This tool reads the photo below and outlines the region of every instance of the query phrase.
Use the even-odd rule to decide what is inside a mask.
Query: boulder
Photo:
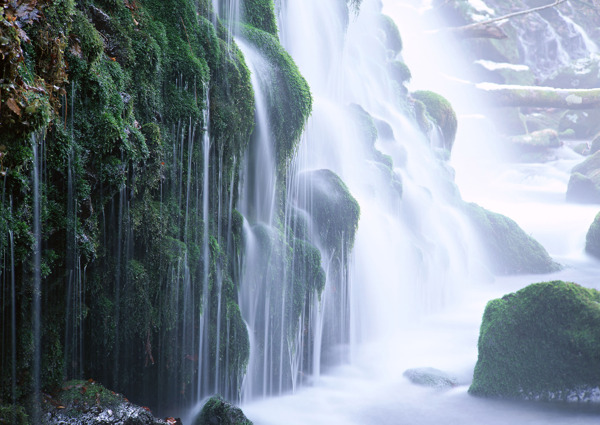
[[[569,181],[566,196],[567,201],[578,203],[600,203],[600,152],[596,152],[581,163],[573,167],[571,177]]]
[[[113,425],[117,424],[138,425],[169,425],[177,422],[161,420],[154,417],[149,408],[134,405],[121,395],[107,389],[95,381],[69,381],[54,395],[44,395],[41,418],[41,425]]]
[[[415,368],[407,370],[402,374],[413,383],[419,385],[441,389],[454,387],[458,385],[458,382],[457,378],[452,376],[441,370],[429,367],[425,367],[421,368]]]
[[[505,216],[487,210],[474,203],[465,203],[465,212],[470,219],[475,229],[482,239],[482,243],[486,250],[490,266],[495,273],[503,275],[535,273],[547,273],[559,270],[560,266],[555,263],[541,244],[521,229],[516,222]]]
[[[595,218],[588,231],[586,237],[586,243],[585,248],[586,252],[595,257],[600,259],[600,212]]]
[[[514,136],[509,139],[515,149],[526,152],[530,152],[545,151],[551,148],[557,148],[563,145],[561,141],[560,141],[558,133],[552,129],[545,129],[543,130],[535,131],[528,134],[518,136]]]
[[[240,408],[229,403],[224,400],[219,396],[213,396],[206,402],[194,424],[195,425],[251,425],[253,424],[244,414]]]
[[[443,137],[443,147],[449,152],[451,152],[455,139],[457,130],[457,119],[456,114],[452,106],[448,100],[439,94],[429,91],[416,91],[410,95],[425,105],[426,112],[432,120],[439,128]]]
[[[482,321],[478,345],[479,354],[470,391],[473,395],[514,399],[580,402],[600,402],[600,292],[571,283],[555,281],[533,284],[519,291],[491,301],[487,304]]]

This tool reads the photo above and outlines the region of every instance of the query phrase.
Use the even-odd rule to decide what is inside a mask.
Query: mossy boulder
[[[306,195],[301,196],[298,202],[301,208],[312,211],[312,219],[319,236],[320,241],[328,251],[333,252],[347,251],[352,247],[360,215],[360,206],[339,176],[330,170],[326,169],[303,172],[300,176],[301,185],[307,188]]]
[[[600,110],[594,109],[590,109],[588,110],[577,110],[565,112],[558,123],[558,131],[563,132],[569,130],[573,130],[575,138],[592,138],[600,129]]]
[[[600,299],[600,292],[562,281],[554,281],[533,284],[519,291],[491,301],[487,304],[483,317],[478,344],[479,354],[470,391],[472,395],[517,399],[557,401],[589,401],[600,402]]]
[[[206,403],[202,409],[199,416],[194,423],[194,425],[251,425],[253,424],[244,414],[241,409],[227,402],[219,396],[212,396]]]
[[[514,136],[509,139],[515,149],[524,152],[533,152],[544,151],[551,148],[556,148],[561,147],[562,143],[556,130],[550,129],[545,129],[532,132],[528,134],[518,136]]]
[[[155,418],[147,407],[142,407],[132,404],[122,395],[109,390],[100,384],[91,380],[87,381],[78,380],[65,383],[61,389],[53,396],[45,395],[43,406],[42,425],[110,425],[118,423],[132,425],[168,425],[166,421]]]
[[[581,163],[573,167],[571,176],[568,185],[566,196],[567,201],[579,203],[600,203],[600,152],[597,152],[587,158]]]
[[[533,273],[547,273],[559,270],[560,266],[555,263],[541,244],[522,230],[515,221],[503,215],[489,211],[474,203],[466,203],[464,206],[465,212],[482,239],[490,266],[495,273],[503,275]]]
[[[586,252],[600,259],[600,212],[595,218],[588,231],[586,237],[586,243],[585,248]]]
[[[456,137],[457,127],[457,119],[456,114],[449,101],[439,94],[429,91],[416,91],[410,95],[415,99],[423,103],[426,109],[426,113],[437,126],[439,127],[444,139],[443,143],[443,147],[450,152]]]

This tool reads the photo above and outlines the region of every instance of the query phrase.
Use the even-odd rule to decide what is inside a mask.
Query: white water
[[[416,31],[418,3],[384,0],[384,10],[398,22],[405,44],[403,55],[415,78],[410,88],[439,91],[453,103],[459,115],[459,131],[452,160],[457,172],[456,180],[465,199],[510,216],[545,245],[551,255],[568,267],[552,275],[493,278],[482,272],[477,261],[473,261],[475,246],[459,216],[447,202],[447,195],[438,182],[445,172],[418,133],[413,130],[391,100],[376,41],[368,11],[376,10],[376,1],[364,1],[360,17],[352,19],[343,45],[331,44],[345,39],[335,32],[337,20],[322,2],[309,0],[289,0],[283,5],[280,24],[284,43],[309,81],[315,98],[315,109],[299,154],[300,167],[329,168],[341,175],[361,205],[361,220],[354,251],[352,298],[352,362],[327,371],[293,394],[245,404],[244,413],[257,424],[507,424],[597,424],[597,411],[565,410],[546,404],[529,404],[480,399],[466,394],[477,357],[477,340],[481,318],[486,302],[537,281],[560,279],[577,282],[585,286],[600,288],[600,263],[583,254],[584,236],[598,207],[565,204],[564,199],[570,168],[581,159],[565,148],[557,153],[557,160],[543,165],[498,165],[494,158],[497,151],[486,123],[473,113],[482,110],[477,99],[465,99],[452,81],[453,63],[462,66],[451,46],[443,46],[449,56],[435,47],[440,42]],[[378,148],[390,154],[405,184],[401,203],[382,191],[383,183],[363,161],[369,155],[353,141],[356,130],[342,106],[350,102],[359,103],[374,116],[389,121],[399,142],[378,141]],[[459,387],[445,391],[414,386],[401,374],[409,367],[432,366],[459,377]],[[334,52],[321,61],[321,52]]]

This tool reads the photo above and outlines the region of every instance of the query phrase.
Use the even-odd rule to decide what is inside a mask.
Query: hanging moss
[[[440,95],[430,91],[418,91],[411,94],[413,98],[422,102],[425,106],[427,113],[439,127],[444,138],[444,148],[450,152],[452,148],[455,139],[457,128],[457,118],[451,104],[445,98]]]
[[[593,393],[600,383],[600,292],[584,288],[576,284],[554,281],[534,284],[517,292],[489,302],[483,315],[478,345],[479,355],[469,393],[476,395],[494,397],[549,401],[588,401],[594,397]]]
[[[270,123],[276,143],[276,154],[279,172],[284,172],[286,165],[295,153],[306,122],[312,110],[312,98],[308,84],[289,55],[274,36],[265,32],[245,25],[242,29],[242,36],[255,46],[265,57],[269,62],[271,66],[269,78],[271,82],[268,88],[263,88],[269,91],[268,98],[270,113]]]

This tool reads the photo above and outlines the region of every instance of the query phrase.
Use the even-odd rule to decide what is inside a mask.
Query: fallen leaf
[[[20,117],[21,117],[21,109],[13,98],[8,98],[5,103],[9,108],[12,111],[17,115]]]
[[[58,408],[56,409],[65,409],[65,406],[60,405],[56,407]]]
[[[149,412],[151,412],[151,409],[145,406],[142,406],[143,409]]]

